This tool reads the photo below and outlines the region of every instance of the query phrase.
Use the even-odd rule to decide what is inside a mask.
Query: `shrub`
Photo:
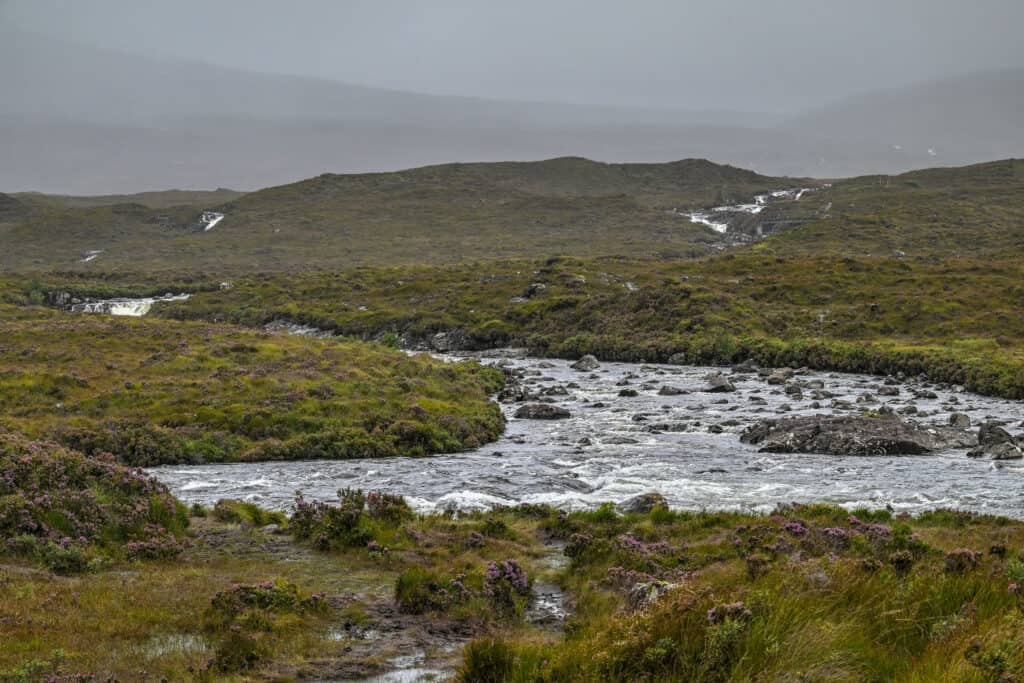
[[[495,683],[508,680],[513,668],[515,660],[515,652],[509,645],[500,640],[488,638],[473,640],[464,649],[462,666],[459,672],[458,680],[462,683]]]
[[[91,554],[137,554],[136,550],[150,545],[160,548],[159,556],[169,556],[181,551],[177,541],[189,523],[186,509],[173,498],[164,486],[142,472],[119,465],[108,457],[87,457],[50,442],[31,441],[14,434],[0,434],[0,537],[11,539],[3,549],[24,555],[34,554],[45,564],[61,574],[84,570]]]
[[[981,553],[961,548],[948,552],[945,558],[945,571],[951,573],[962,573],[975,568],[981,563]]]
[[[485,573],[484,586],[484,593],[490,604],[500,616],[508,617],[513,616],[521,612],[525,606],[525,599],[530,593],[530,578],[515,559],[508,559],[502,562],[490,562]]]
[[[340,547],[356,547],[365,546],[373,538],[364,523],[364,509],[366,502],[366,497],[361,490],[346,489],[339,491],[339,505],[330,505],[320,501],[308,502],[298,492],[289,527],[297,540],[310,540],[318,549],[325,550]]]
[[[453,605],[465,602],[472,595],[465,585],[465,576],[461,574],[446,578],[421,567],[411,567],[400,574],[396,582],[395,597],[401,611],[412,614],[421,614],[433,611],[445,611]]]
[[[396,525],[412,517],[413,513],[407,502],[402,496],[390,494],[378,491],[370,491],[365,498],[367,513],[371,519],[381,521],[391,525]]]
[[[234,500],[222,499],[215,504],[212,512],[215,519],[227,523],[244,524],[255,527],[261,527],[273,524],[281,525],[285,523],[286,517],[283,513],[264,510],[255,504],[250,502]]]

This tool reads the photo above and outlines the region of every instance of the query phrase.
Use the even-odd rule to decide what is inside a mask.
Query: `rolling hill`
[[[382,174],[325,175],[240,196],[227,193],[175,193],[73,199],[35,195],[21,196],[28,213],[0,223],[0,233],[12,247],[0,254],[0,266],[8,270],[47,270],[51,269],[216,271],[281,270],[423,263],[451,263],[494,258],[543,258],[551,255],[673,257],[706,254],[720,240],[717,235],[671,210],[736,201],[748,201],[755,193],[801,185],[801,180],[770,177],[702,160],[687,160],[663,164],[603,164],[578,157],[526,163],[452,164]],[[196,222],[207,208],[226,215],[209,233]],[[104,252],[93,261],[80,262],[86,252]]]

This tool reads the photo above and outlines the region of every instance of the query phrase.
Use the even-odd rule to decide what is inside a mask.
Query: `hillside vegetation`
[[[495,258],[540,258],[556,253],[587,257],[623,254],[646,258],[670,258],[706,254],[721,240],[711,231],[670,210],[749,200],[755,193],[800,185],[796,180],[770,177],[697,159],[660,164],[604,164],[575,158],[523,163],[452,164],[393,173],[321,176],[289,185],[270,188],[225,201],[226,193],[167,193],[97,199],[20,196],[23,212],[0,217],[0,237],[11,246],[0,255],[2,269],[20,271],[62,269],[90,272],[154,270],[235,272],[288,271],[313,267],[343,269],[362,264],[456,263]],[[207,208],[227,215],[211,232],[203,232],[197,218]],[[96,261],[80,263],[83,253],[103,249]]]
[[[51,438],[90,455],[110,453],[126,464],[145,466],[170,463],[414,455],[470,449],[497,438],[504,426],[500,411],[488,398],[501,385],[501,373],[472,364],[444,364],[425,357],[411,357],[387,347],[273,336],[221,325],[172,323],[85,315],[72,317],[38,308],[25,308],[7,315],[11,307],[0,306],[0,426],[36,438]]]
[[[777,201],[756,217],[741,216],[734,229],[755,232],[758,220],[769,238],[707,258],[553,257],[540,260],[493,260],[451,266],[411,265],[283,272],[232,276],[230,289],[221,289],[219,277],[185,274],[40,275],[35,289],[12,281],[7,296],[11,302],[41,300],[56,290],[92,297],[172,291],[196,291],[190,301],[156,307],[155,316],[261,326],[278,319],[299,322],[342,334],[371,339],[395,334],[409,343],[425,342],[434,333],[456,331],[455,340],[466,349],[522,344],[536,353],[571,357],[590,352],[606,359],[729,363],[753,356],[764,363],[805,365],[854,371],[928,373],[937,380],[963,384],[973,390],[1013,397],[1024,397],[1024,333],[1019,312],[1024,302],[1020,261],[1024,236],[1024,162],[1009,160],[955,169],[932,169],[893,177],[875,176],[840,181],[794,201]],[[550,184],[552,196],[630,184],[652,204],[666,201],[666,178],[636,179],[650,168],[592,168],[584,162],[563,160],[595,171],[591,179]],[[333,203],[339,180],[326,177],[241,198],[253,209],[286,205],[300,188],[323,205]],[[361,193],[393,192],[399,178],[369,176],[342,181],[367,185]],[[480,169],[460,170],[466,193]],[[493,180],[517,165],[487,167]],[[424,169],[422,183],[441,169]]]

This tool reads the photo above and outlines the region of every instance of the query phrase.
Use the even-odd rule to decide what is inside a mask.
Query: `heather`
[[[409,654],[410,638],[419,643],[428,662],[466,680],[772,680],[1011,681],[1023,674],[1024,525],[1014,520],[946,510],[911,517],[880,510],[847,510],[827,505],[785,505],[766,515],[732,512],[686,512],[657,507],[647,513],[620,514],[611,506],[569,513],[538,504],[475,513],[418,515],[400,498],[374,491],[342,490],[332,503],[298,497],[287,519],[229,500],[212,511],[195,508],[180,553],[170,562],[113,555],[110,563],[60,584],[43,572],[17,570],[38,565],[27,558],[9,556],[0,579],[11,597],[4,605],[0,630],[17,647],[0,652],[0,672],[38,666],[39,675],[138,676],[144,671],[183,680],[252,680],[370,676],[388,670],[388,658]],[[562,590],[566,621],[535,621],[532,611],[541,590]],[[124,565],[141,569],[125,577]],[[61,605],[61,618],[46,608]]]
[[[473,363],[444,364],[426,357],[410,357],[388,347],[331,340],[302,339],[213,324],[185,324],[84,315],[61,317],[41,308],[30,308],[30,317],[10,316],[0,322],[0,424],[34,438],[50,438],[87,455],[113,454],[122,463],[139,466],[219,461],[344,458],[453,452],[476,447],[496,438],[504,427],[500,411],[487,397],[501,385],[501,374]]]
[[[4,541],[5,554],[39,561],[60,573],[76,573],[99,565],[109,558],[144,559],[169,558],[179,554],[188,520],[183,506],[170,495],[165,487],[140,471],[118,464],[110,456],[90,458],[51,442],[33,441],[16,434],[0,433],[0,534]]]

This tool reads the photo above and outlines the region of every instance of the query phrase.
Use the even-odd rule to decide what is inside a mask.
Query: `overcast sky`
[[[361,84],[427,92],[503,98],[609,104],[693,107],[696,92],[706,107],[778,112],[796,110],[851,93],[985,68],[1024,66],[1024,0],[501,0],[173,0],[159,3],[146,0],[0,0],[0,25],[133,52],[184,57],[257,71],[308,75]]]

